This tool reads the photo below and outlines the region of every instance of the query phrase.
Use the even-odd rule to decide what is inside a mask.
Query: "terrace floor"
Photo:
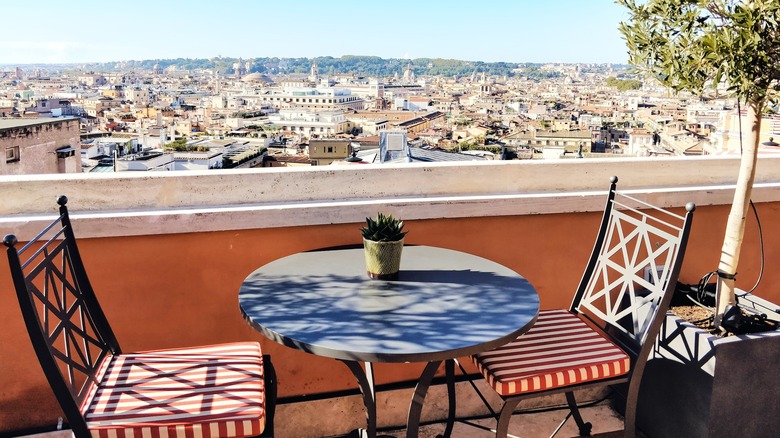
[[[518,413],[513,416],[509,431],[509,437],[532,438],[549,437],[568,413],[567,409],[529,413]],[[622,436],[623,428],[623,418],[611,408],[609,399],[596,405],[580,409],[583,418],[593,424],[592,436],[599,438],[610,438]],[[490,417],[480,419],[465,419],[455,422],[451,438],[487,438],[495,436],[495,420]],[[444,431],[445,423],[435,423],[421,427],[419,438],[435,438]],[[569,419],[557,434],[558,438],[566,438],[579,436],[576,424],[573,419]],[[383,435],[400,438],[405,437],[405,430],[393,430]]]
[[[566,415],[568,410],[564,408],[537,412],[519,413],[514,415],[509,431],[510,437],[532,438],[543,437],[549,437]],[[610,400],[604,400],[598,404],[580,409],[585,420],[593,424],[592,436],[598,438],[613,438],[622,436],[623,426],[623,418],[613,410],[610,404]],[[451,438],[482,438],[492,437],[496,434],[492,429],[495,425],[495,420],[491,418],[480,418],[476,419],[459,419],[455,424]],[[434,438],[443,432],[445,427],[444,423],[433,423],[424,425],[420,429],[419,438]],[[556,436],[561,438],[578,437],[578,431],[573,419],[569,419]],[[30,435],[23,438],[71,438],[70,431],[61,431]],[[406,429],[380,429],[379,435],[383,437],[402,438],[406,436]],[[276,434],[281,438],[291,438],[298,435]]]

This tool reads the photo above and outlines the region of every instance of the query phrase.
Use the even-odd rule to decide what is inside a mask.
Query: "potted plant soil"
[[[366,218],[366,226],[361,229],[363,239],[367,273],[370,278],[381,280],[397,280],[400,267],[400,263],[406,231],[403,231],[404,222],[389,215],[379,213],[376,218]]]

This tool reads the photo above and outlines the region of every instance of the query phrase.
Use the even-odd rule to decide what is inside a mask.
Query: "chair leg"
[[[634,438],[636,435],[636,411],[638,400],[638,388],[633,390],[630,389],[626,401],[624,420],[624,438]]]
[[[261,436],[273,438],[274,436],[274,420],[277,397],[277,376],[270,355],[263,355],[263,360],[265,376],[266,418],[265,430]]]
[[[508,430],[512,415],[522,399],[519,398],[505,400],[497,420],[496,431],[496,438],[506,438],[508,434]]]
[[[589,436],[592,428],[592,424],[584,421],[579,411],[575,398],[574,393],[571,391],[565,393],[566,399],[570,410],[573,417],[574,418],[579,430],[580,436]]]

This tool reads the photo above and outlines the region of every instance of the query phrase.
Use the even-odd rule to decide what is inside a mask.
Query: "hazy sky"
[[[618,23],[626,18],[625,10],[610,0],[386,0],[223,0],[203,1],[197,0],[63,1],[2,1],[2,38],[0,42],[0,64],[95,62],[165,58],[256,57],[303,57],[357,55],[371,55],[386,58],[446,58],[472,61],[622,63],[627,61],[625,45],[617,29]]]

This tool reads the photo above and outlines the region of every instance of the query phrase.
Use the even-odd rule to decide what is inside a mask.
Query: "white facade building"
[[[339,110],[333,111],[325,111],[317,112],[307,109],[301,108],[299,109],[284,109],[268,116],[270,122],[278,128],[284,131],[292,131],[307,136],[314,134],[320,136],[329,136],[347,132],[352,129],[353,124],[346,119],[344,112]]]
[[[365,107],[365,102],[363,98],[353,95],[349,89],[345,88],[323,87],[314,88],[308,87],[285,87],[278,91],[272,91],[267,94],[261,95],[262,102],[273,106],[280,109],[289,108],[306,108],[319,111],[336,110],[363,110]]]

